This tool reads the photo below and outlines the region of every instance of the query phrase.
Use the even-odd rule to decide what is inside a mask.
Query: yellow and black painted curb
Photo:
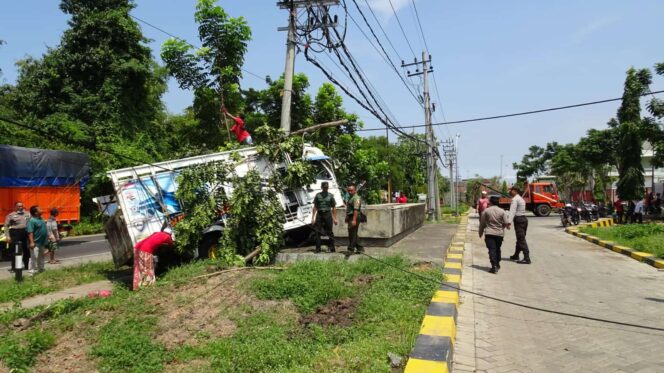
[[[608,241],[601,240],[599,238],[585,233],[579,232],[579,227],[590,227],[594,228],[599,227],[605,227],[613,225],[613,219],[608,218],[592,223],[582,224],[577,227],[570,227],[565,229],[566,232],[575,236],[581,238],[605,248],[630,257],[634,259],[660,269],[664,269],[664,259],[660,259],[649,253],[640,251]]]
[[[461,281],[461,275],[463,267],[463,259],[468,221],[468,216],[462,216],[455,235],[446,251],[443,271],[444,281],[440,288],[436,291],[425,314],[422,324],[413,349],[410,354],[404,373],[451,373],[459,303],[459,288]]]

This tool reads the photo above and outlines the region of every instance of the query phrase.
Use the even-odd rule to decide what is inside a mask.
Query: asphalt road
[[[66,238],[62,241],[58,250],[56,253],[56,259],[69,261],[88,258],[92,259],[96,257],[100,258],[104,256],[99,254],[110,254],[110,248],[109,244],[105,238],[104,234],[86,236]],[[6,260],[0,262],[0,270],[10,268],[10,262]]]

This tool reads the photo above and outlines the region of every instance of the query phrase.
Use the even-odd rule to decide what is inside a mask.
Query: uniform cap
[[[326,188],[329,187],[329,183],[327,182],[322,182],[321,185],[322,188]]]

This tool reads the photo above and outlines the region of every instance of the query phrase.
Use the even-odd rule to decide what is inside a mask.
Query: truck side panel
[[[23,202],[27,209],[33,205],[39,205],[47,216],[52,207],[58,208],[59,211],[58,222],[74,222],[80,220],[80,188],[78,184],[73,186],[59,187],[46,186],[34,187],[0,187],[0,225],[4,224],[6,216],[14,210],[14,204],[18,201]]]

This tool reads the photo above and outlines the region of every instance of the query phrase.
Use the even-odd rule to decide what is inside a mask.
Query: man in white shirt
[[[509,220],[508,229],[513,223],[517,241],[514,254],[510,258],[511,260],[515,260],[520,264],[531,264],[528,245],[526,240],[526,236],[528,224],[528,220],[525,214],[526,212],[526,201],[520,196],[521,192],[519,188],[515,186],[512,186],[509,192],[512,199],[509,212]],[[524,252],[524,260],[519,260],[520,252]]]
[[[643,223],[644,203],[644,199],[637,201],[636,200],[634,214],[632,219],[632,223],[636,223],[637,222],[641,224]]]

